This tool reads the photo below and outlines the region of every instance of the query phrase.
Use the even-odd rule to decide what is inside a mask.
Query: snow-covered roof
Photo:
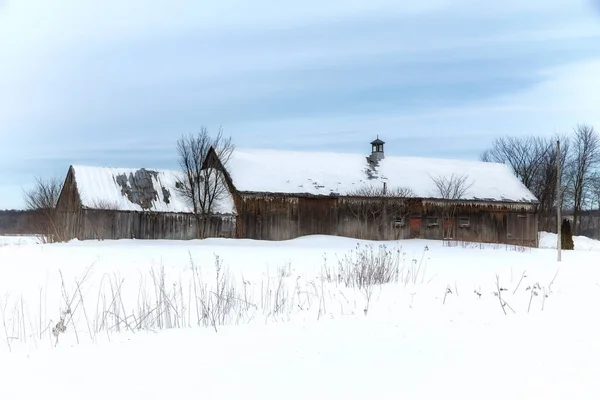
[[[187,213],[191,212],[191,208],[187,200],[177,189],[177,182],[184,181],[184,175],[181,171],[146,169],[95,167],[90,166],[72,165],[74,177],[83,207],[93,209],[105,209],[129,211],[141,211]],[[228,196],[214,206],[213,213],[222,214],[229,214],[234,213],[234,206],[232,197]]]
[[[535,197],[513,174],[506,165],[497,163],[488,163],[473,161],[408,157],[386,156],[372,172],[370,179],[367,173],[369,166],[366,155],[352,154],[249,149],[235,149],[226,167],[237,190],[243,192],[324,195],[337,194],[344,195],[367,186],[382,188],[385,181],[390,190],[397,188],[409,188],[414,192],[415,197],[436,199],[441,197],[432,177],[467,176],[467,184],[472,184],[461,199],[509,202],[538,202]]]

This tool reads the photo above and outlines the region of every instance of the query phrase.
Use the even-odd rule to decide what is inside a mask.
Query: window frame
[[[458,224],[459,228],[463,229],[472,227],[471,226],[471,224],[470,217],[459,217],[458,220]],[[466,224],[462,222],[466,220]]]
[[[426,220],[427,226],[428,228],[439,227],[439,218],[435,217],[427,217],[427,222]]]

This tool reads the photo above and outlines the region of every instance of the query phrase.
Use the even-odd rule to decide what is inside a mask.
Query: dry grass
[[[203,327],[219,331],[222,326],[241,324],[283,322],[298,314],[317,319],[334,315],[368,314],[387,286],[394,289],[386,292],[388,299],[398,299],[407,294],[407,306],[412,308],[415,293],[436,278],[427,276],[428,247],[424,248],[420,257],[411,258],[399,248],[390,248],[383,246],[358,246],[331,264],[325,258],[319,275],[313,277],[299,274],[290,264],[283,265],[257,279],[251,280],[231,274],[218,256],[214,257],[214,264],[203,268],[190,257],[189,270],[180,272],[179,278],[166,274],[163,264],[140,273],[139,278],[126,280],[115,273],[93,276],[95,272],[93,265],[71,282],[66,282],[60,273],[60,288],[40,288],[38,298],[32,303],[28,303],[23,295],[6,294],[0,301],[0,343],[4,342],[10,352],[17,345],[30,347],[68,345],[90,340],[93,344],[101,335],[111,340],[113,335],[126,332],[132,334],[178,328]],[[554,280],[544,287],[523,274],[509,290],[500,286],[500,279],[496,276],[494,307],[499,307],[505,313],[529,312],[536,305],[535,298],[539,298],[542,312],[551,293]],[[458,286],[455,280],[451,285],[438,281],[429,293],[437,297],[443,293],[440,303],[447,308],[449,302],[458,301]],[[479,288],[470,301],[487,300],[492,294]],[[55,300],[52,307],[48,307],[48,298]],[[60,294],[60,302],[56,303],[56,294]]]

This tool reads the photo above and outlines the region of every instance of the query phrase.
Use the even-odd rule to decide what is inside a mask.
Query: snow
[[[600,241],[596,240],[583,236],[573,236],[574,248],[577,250],[600,250]],[[540,233],[539,247],[549,249],[557,249],[557,234],[553,233],[545,232]]]
[[[156,194],[149,209],[144,210],[140,205],[133,202],[123,193],[123,188],[118,182],[118,177],[123,176],[127,178],[127,185],[131,189],[130,177],[135,175],[141,169],[124,168],[98,167],[75,165],[72,166],[83,207],[92,209],[99,208],[107,208],[125,211],[146,211],[159,212],[188,213],[192,210],[186,198],[178,191],[176,186],[177,182],[184,181],[185,177],[182,171],[146,169],[157,174],[151,178],[153,187]],[[217,214],[231,214],[235,213],[232,195],[228,194],[213,206],[213,212]],[[165,197],[163,187],[168,193],[168,197]]]
[[[453,174],[460,176],[468,175],[467,183],[472,185],[463,198],[467,200],[483,200],[513,202],[535,202],[536,198],[512,173],[507,166],[503,164],[458,160],[387,156],[380,163],[374,179],[368,179],[366,172],[368,165],[365,155],[336,153],[248,149],[236,149],[227,165],[234,185],[239,191],[250,192],[328,195],[335,193],[343,195],[366,186],[383,187],[383,182],[387,182],[388,188],[411,188],[417,197],[430,198],[439,198],[433,179],[441,176],[449,178]]]
[[[5,235],[0,237],[0,246],[19,246],[33,244],[40,244],[41,240],[35,236],[23,235]]]
[[[599,399],[600,321],[592,309],[600,300],[600,272],[595,251],[583,249],[563,253],[563,263],[557,263],[555,250],[456,242],[449,247],[441,241],[411,240],[395,242],[368,242],[338,237],[312,236],[283,242],[225,239],[182,241],[154,241],[134,240],[73,242],[64,244],[26,244],[0,247],[0,398],[123,399],[205,398],[216,399],[336,398],[345,399],[428,399],[435,398],[484,399]],[[354,261],[365,248],[382,246],[399,256],[400,280],[374,288],[367,303],[368,290],[347,287],[334,278],[347,256]],[[198,326],[195,301],[203,287],[214,293],[217,276],[230,276],[237,289],[234,311],[224,325]],[[130,330],[122,320],[141,321],[130,317],[162,297],[156,289],[164,289],[172,301],[160,303],[162,319],[169,315],[175,329],[161,329],[148,318],[148,330]],[[57,343],[47,327],[56,325],[64,306],[62,281],[74,316]],[[505,316],[496,288],[497,275],[503,300],[507,303]],[[217,274],[215,255],[223,263]],[[155,285],[161,278],[164,270],[164,286]],[[320,279],[332,272],[334,279]],[[80,282],[89,267],[88,278]]]
[[[368,164],[365,156],[355,154],[323,153],[268,150],[236,149],[227,166],[236,189],[243,192],[281,193],[320,195],[347,194],[371,185],[381,189],[385,181],[390,190],[397,188],[410,188],[416,197],[429,198],[439,198],[433,178],[466,175],[470,186],[462,200],[480,200],[510,202],[536,202],[535,196],[503,164],[468,161],[389,156],[380,162],[371,179],[367,177]],[[125,177],[127,189],[131,189],[131,177],[135,176],[140,169],[99,167],[75,165],[73,171],[83,206],[87,208],[107,208],[128,211],[144,211],[139,203],[128,198],[120,181]],[[153,173],[151,179],[154,196],[147,211],[160,212],[191,212],[189,204],[176,188],[177,182],[184,180],[182,171],[148,169]],[[214,212],[220,214],[235,214],[234,198],[229,193],[215,205]]]

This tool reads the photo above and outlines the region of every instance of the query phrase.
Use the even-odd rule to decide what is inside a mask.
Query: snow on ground
[[[600,241],[596,240],[583,236],[573,236],[574,246],[576,250],[600,250]],[[553,233],[545,232],[541,232],[540,235],[539,247],[549,249],[557,249],[557,234]]]
[[[528,249],[512,246],[414,240],[380,243],[321,236],[278,242],[223,239],[184,242],[127,240],[43,245],[0,246],[0,398],[27,399],[41,396],[62,399],[255,398],[428,399],[432,398],[489,399],[599,399],[600,323],[591,308],[600,301],[600,274],[597,250],[565,251],[560,266],[552,249]],[[398,274],[389,284],[348,287],[338,277],[362,256],[398,267]],[[64,333],[59,329],[61,314],[65,317]]]
[[[22,235],[7,235],[3,236],[0,236],[0,246],[17,246],[33,244],[40,244],[41,242],[39,238],[34,236]]]

